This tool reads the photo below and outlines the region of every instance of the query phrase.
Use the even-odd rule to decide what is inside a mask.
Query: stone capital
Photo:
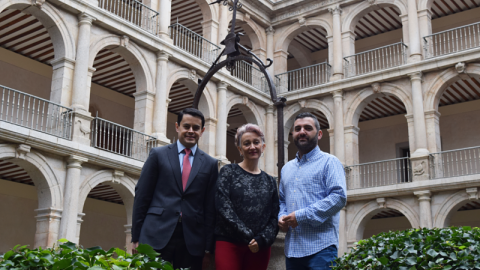
[[[343,98],[343,90],[336,90],[332,92],[333,96],[333,98]]]
[[[67,168],[74,168],[81,169],[82,167],[81,165],[86,162],[88,162],[88,160],[87,158],[76,155],[70,155],[67,160]]]
[[[408,74],[412,82],[416,80],[418,80],[422,81],[423,74],[421,73],[423,72],[416,72]]]
[[[157,62],[163,61],[167,61],[170,59],[168,58],[172,56],[173,55],[164,50],[160,50],[156,52],[157,56]]]
[[[269,26],[269,27],[265,29],[267,35],[273,35],[275,33],[275,29],[271,26]]]
[[[72,69],[74,69],[75,64],[75,60],[65,57],[60,57],[62,58],[55,59],[49,62],[52,66],[53,70],[60,69],[58,68],[66,67]]]
[[[147,90],[148,91],[143,91],[134,93],[132,94],[136,100],[148,99],[153,100],[155,96],[155,93]]]
[[[478,189],[476,188],[467,188],[466,191],[467,195],[468,194],[470,202],[471,201],[478,200]]]
[[[431,18],[432,14],[433,14],[431,10],[429,9],[422,9],[424,10],[419,10],[417,13],[419,18],[424,16],[428,16],[426,17]]]
[[[417,196],[419,201],[430,201],[431,199],[431,192],[429,190],[426,190],[422,191],[416,191],[415,190],[414,195]]]
[[[97,20],[96,19],[95,17],[91,15],[84,12],[83,12],[78,15],[79,25],[85,24],[92,25],[93,21]]]
[[[83,218],[85,215],[85,213],[77,213],[77,224],[81,224],[83,222]]]
[[[126,234],[130,234],[131,232],[132,224],[126,224],[125,226],[124,224],[125,232]]]
[[[331,129],[327,129],[327,133],[328,132],[330,137],[334,135],[334,128],[329,128]]]
[[[380,209],[381,208],[386,208],[386,199],[384,198],[377,198],[376,201]]]
[[[360,128],[356,126],[350,125],[352,126],[345,126],[344,129],[345,133],[352,133],[356,135],[358,135],[360,130]]]
[[[340,7],[340,5],[338,4],[333,6],[329,8],[328,7],[328,11],[334,15],[340,15],[343,11]]]
[[[38,214],[35,217],[37,221],[41,221],[46,220],[50,221],[53,220],[57,220],[57,221],[61,220],[62,214],[62,210],[50,207],[51,208],[42,208],[33,210]]]
[[[205,125],[216,125],[218,121],[218,119],[210,117],[206,117],[208,118],[205,118]]]
[[[29,153],[31,149],[31,146],[24,144],[19,144],[16,149],[16,158],[25,160],[26,158],[27,153]]]
[[[228,89],[226,88],[230,86],[230,84],[225,81],[219,81],[217,84],[217,91],[226,90]]]
[[[91,77],[92,77],[94,73],[96,70],[96,68],[90,67],[88,67],[88,76]]]
[[[428,110],[430,111],[425,111],[425,116],[428,117],[435,117],[440,118],[441,114],[442,113],[440,113],[436,110]]]
[[[274,108],[276,108],[272,105],[268,105],[266,108],[266,114],[274,114]]]
[[[274,53],[274,57],[284,57],[285,59],[288,58],[288,52],[284,52],[286,51],[280,49],[280,50],[275,51]]]

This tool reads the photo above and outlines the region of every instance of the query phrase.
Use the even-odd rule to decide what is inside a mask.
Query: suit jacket
[[[164,248],[170,239],[178,222],[180,213],[182,213],[182,223],[186,245],[191,255],[196,256],[203,256],[206,249],[212,252],[214,244],[215,206],[215,186],[218,175],[218,161],[201,150],[197,148],[188,182],[184,192],[182,186],[182,177],[178,153],[177,142],[169,145],[152,149],[143,167],[140,178],[135,189],[132,224],[132,242],[139,242],[143,244],[148,244],[157,250]]]

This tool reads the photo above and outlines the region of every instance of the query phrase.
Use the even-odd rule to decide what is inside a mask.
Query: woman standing
[[[253,124],[246,124],[239,128],[235,137],[235,143],[243,159],[242,163],[225,165],[220,171],[215,200],[217,212],[217,221],[215,230],[216,240],[216,252],[215,261],[217,270],[267,270],[271,248],[279,230],[277,218],[279,210],[279,202],[276,182],[273,177],[260,170],[258,166],[259,160],[265,148],[264,134],[258,126]]]

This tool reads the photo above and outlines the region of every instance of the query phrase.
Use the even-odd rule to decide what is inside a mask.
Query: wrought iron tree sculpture
[[[236,21],[236,11],[242,7],[242,4],[238,0],[218,0],[210,4],[222,4],[226,6],[231,2],[230,11],[233,11],[233,15],[231,28],[225,39],[220,44],[225,46],[224,48],[207,72],[203,79],[199,80],[199,84],[195,94],[193,105],[194,108],[198,108],[199,102],[204,89],[208,82],[214,74],[224,67],[229,71],[233,71],[235,68],[235,63],[238,61],[247,61],[253,63],[258,66],[260,70],[264,75],[268,85],[272,102],[277,109],[277,113],[278,161],[278,175],[280,180],[281,169],[284,164],[284,132],[283,109],[287,98],[281,97],[277,97],[276,88],[271,76],[266,69],[272,65],[273,61],[269,58],[267,58],[268,65],[266,65],[253,53],[239,43],[241,35],[234,32]],[[220,62],[219,61],[222,56],[226,56],[226,59]],[[248,54],[243,56],[240,51],[240,49]]]

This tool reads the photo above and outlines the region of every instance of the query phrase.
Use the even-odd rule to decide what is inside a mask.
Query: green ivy
[[[132,255],[121,249],[115,247],[105,252],[100,246],[85,249],[81,248],[73,243],[61,238],[59,246],[45,249],[39,248],[31,250],[26,246],[17,245],[11,250],[0,256],[0,270],[64,270],[71,270],[75,269],[82,270],[100,270],[104,269],[119,270],[148,270],[152,269],[169,270],[173,270],[172,265],[158,257],[159,254],[150,246],[145,244],[140,244],[137,249],[138,253]]]
[[[434,270],[465,269],[480,269],[480,229],[468,227],[458,227],[427,229],[428,228],[381,233],[368,239],[362,240],[356,243],[351,252],[335,260],[337,265],[332,268],[336,270],[355,269],[404,270],[417,270],[430,269]]]

